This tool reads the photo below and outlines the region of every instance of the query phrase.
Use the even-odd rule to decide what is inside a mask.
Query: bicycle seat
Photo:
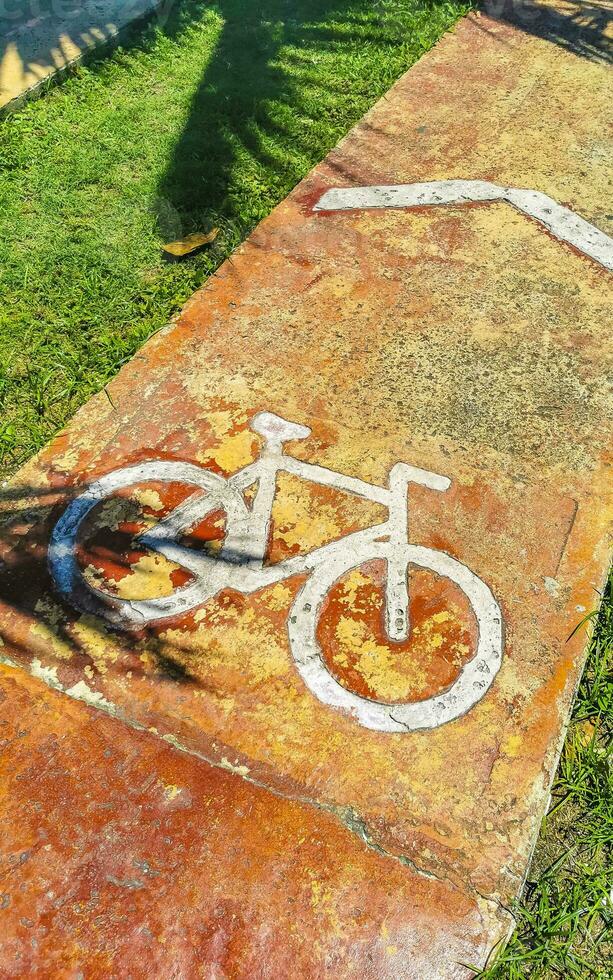
[[[311,429],[306,426],[290,422],[273,413],[267,412],[260,412],[251,421],[251,428],[270,442],[280,443],[291,440],[299,440],[307,438],[311,433]]]

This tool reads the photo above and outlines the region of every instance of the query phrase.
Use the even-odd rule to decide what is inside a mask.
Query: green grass
[[[61,86],[2,122],[0,157],[0,468],[5,476],[39,449],[91,394],[101,388],[152,333],[163,326],[245,236],[376,100],[471,5],[465,2],[333,0],[221,0],[217,4],[173,3],[169,16],[133,33],[118,52],[81,69]],[[554,791],[552,809],[545,820],[514,937],[485,975],[489,978],[606,977],[608,947],[604,931],[613,911],[602,903],[611,888],[610,857],[612,831],[611,764],[605,749],[612,725],[611,649],[613,645],[613,608],[609,594],[592,638],[589,666],[581,686]],[[185,264],[169,266],[160,261],[161,243],[215,224],[222,229],[215,247]]]
[[[2,123],[0,165],[0,469],[6,475],[39,449],[92,393],[100,389],[153,332],[163,326],[247,234],[418,57],[470,6],[461,0],[257,0],[220,0],[216,3],[175,2],[110,57],[99,60]],[[160,244],[214,224],[222,229],[215,248],[186,264],[170,266],[161,261]]]
[[[516,908],[517,927],[511,940],[499,954],[491,968],[480,975],[485,980],[516,980],[550,978],[594,978],[608,980],[613,976],[613,756],[611,750],[613,731],[613,572],[592,632],[587,668],[582,679],[553,789],[550,811],[544,819],[524,896]]]

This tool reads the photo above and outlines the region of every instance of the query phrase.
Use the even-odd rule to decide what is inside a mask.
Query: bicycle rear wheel
[[[138,629],[150,623],[183,614],[202,604],[220,588],[219,577],[223,573],[218,563],[181,546],[178,539],[193,521],[189,516],[189,499],[157,526],[166,532],[143,535],[140,539],[145,546],[178,563],[194,575],[193,580],[167,596],[150,599],[124,599],[87,583],[77,558],[79,533],[85,520],[94,508],[120,491],[148,483],[173,483],[186,485],[207,492],[206,505],[200,509],[199,520],[215,509],[222,509],[235,521],[248,513],[242,495],[230,487],[224,478],[196,465],[177,461],[151,461],[113,471],[97,480],[71,502],[53,529],[48,550],[48,563],[51,574],[58,590],[69,603],[84,612],[92,613],[121,628]]]

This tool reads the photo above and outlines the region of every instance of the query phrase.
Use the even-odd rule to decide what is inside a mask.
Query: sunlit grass
[[[517,927],[511,940],[499,954],[493,966],[482,975],[483,980],[548,980],[552,978],[595,978],[605,980],[613,976],[613,707],[613,577],[612,573],[597,619],[595,613],[590,620],[593,627],[588,664],[580,686],[553,790],[550,810],[544,820],[524,896],[516,909]]]
[[[39,449],[92,393],[100,389],[153,332],[164,325],[221,262],[408,67],[469,7],[469,3],[428,0],[285,0],[184,2],[164,5],[165,18],[138,30],[118,51],[92,65],[2,123],[0,150],[0,472],[9,473]],[[161,242],[214,225],[222,229],[214,249],[184,264],[171,266],[161,262]]]

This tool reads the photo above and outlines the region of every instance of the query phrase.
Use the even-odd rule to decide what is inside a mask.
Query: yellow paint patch
[[[31,635],[49,644],[52,648],[55,655],[63,660],[70,660],[74,654],[70,644],[60,636],[59,625],[63,618],[61,609],[49,600],[40,598],[35,605],[35,610],[43,619],[31,626],[30,631]]]
[[[67,472],[76,467],[79,461],[80,455],[80,449],[74,446],[67,449],[64,453],[54,456],[54,464],[57,468]]]
[[[115,663],[118,658],[120,650],[115,635],[106,631],[98,618],[85,614],[80,617],[74,624],[72,631],[78,641],[79,645],[91,658],[100,674],[107,673],[108,665]],[[88,676],[94,676],[90,666]]]
[[[117,595],[124,599],[131,600],[154,599],[172,594],[174,590],[171,575],[179,566],[158,554],[149,554],[141,557],[131,568],[131,574],[115,583]]]
[[[335,935],[342,935],[342,927],[333,890],[328,887],[316,876],[314,872],[310,872],[311,880],[311,896],[310,903],[313,910],[318,914],[326,917],[328,926]]]
[[[91,588],[104,590],[109,588],[109,582],[102,572],[94,565],[90,564],[84,568],[82,573],[85,581]]]
[[[522,745],[523,740],[520,735],[511,735],[502,746],[502,754],[513,758],[518,755]]]
[[[249,404],[253,390],[253,383],[245,378],[239,373],[235,373],[230,377],[224,370],[212,363],[208,363],[206,371],[202,371],[202,366],[196,362],[190,370],[186,370],[183,385],[188,395],[206,407],[206,416],[208,421],[209,415],[216,416],[219,420],[219,432],[226,412],[220,409],[211,411],[211,406],[215,403],[235,403],[237,407],[241,405]],[[222,435],[229,431],[224,428]]]
[[[340,601],[343,605],[356,612],[363,608],[365,603],[372,605],[376,601],[373,597],[369,597],[368,593],[364,593],[360,597],[360,591],[371,584],[371,579],[366,576],[358,569],[353,569],[347,576],[344,582],[343,593]]]
[[[172,784],[163,785],[163,793],[166,801],[171,802],[182,792],[181,788],[177,786]]]
[[[95,517],[92,523],[93,528],[99,529],[116,530],[124,523],[130,523],[141,517],[141,510],[138,502],[132,498],[122,497],[114,497],[105,500],[97,510]]]
[[[280,486],[280,491],[273,505],[272,517],[275,539],[283,542],[291,549],[299,548],[301,552],[307,552],[339,537],[342,531],[336,511],[332,506],[318,504],[316,518],[311,511],[311,502],[306,495],[289,492]]]
[[[225,698],[231,698],[235,690],[243,687],[247,672],[251,683],[265,685],[284,677],[290,670],[291,659],[284,637],[280,637],[274,626],[266,619],[257,617],[254,608],[237,608],[216,599],[210,601],[197,615],[199,626],[197,631],[166,630],[158,639],[161,652],[170,648],[174,659],[188,668],[191,675],[202,679],[208,687],[224,692]],[[154,649],[149,641],[148,649]],[[203,646],[203,635],[207,640]],[[229,650],[233,655],[229,660]]]
[[[163,509],[163,503],[158,492],[150,488],[137,489],[134,493],[134,498],[144,507],[148,507],[156,512]]]
[[[403,663],[389,647],[377,643],[371,639],[366,624],[342,615],[336,627],[336,637],[340,645],[352,654],[357,669],[372,691],[376,691],[379,698],[385,701],[401,701],[409,696],[411,691],[416,685],[423,686],[426,681],[426,673],[414,664]],[[332,658],[339,667],[347,665],[347,654],[342,650]]]
[[[51,627],[56,628],[64,617],[62,609],[48,598],[41,598],[36,601],[35,611],[39,614],[44,616],[45,620]]]
[[[214,437],[220,440],[225,439],[236,425],[236,413],[229,410],[220,410],[207,413],[206,421],[211,430]]]
[[[269,609],[273,611],[278,611],[282,610],[288,606],[292,598],[292,590],[280,583],[268,590],[264,598],[264,605]]]
[[[226,438],[222,444],[212,452],[211,456],[218,465],[227,473],[232,473],[247,465],[255,457],[253,452],[254,438],[253,433],[247,429],[232,436]]]
[[[413,628],[413,635],[419,639],[421,647],[425,650],[432,653],[440,649],[445,641],[445,633],[438,630],[438,627],[447,622],[452,621],[452,615],[447,611],[442,611],[427,618],[421,623]],[[455,649],[457,653],[467,653],[468,649],[465,644],[456,644]],[[454,610],[457,616],[460,610]]]
[[[234,709],[236,704],[236,699],[232,697],[220,697],[216,699],[216,705],[226,718],[230,716]],[[210,697],[210,691],[203,691],[195,690],[193,696],[205,699]]]
[[[431,618],[433,623],[439,624],[442,623],[447,622],[452,618],[449,612],[445,610],[435,614]]]

